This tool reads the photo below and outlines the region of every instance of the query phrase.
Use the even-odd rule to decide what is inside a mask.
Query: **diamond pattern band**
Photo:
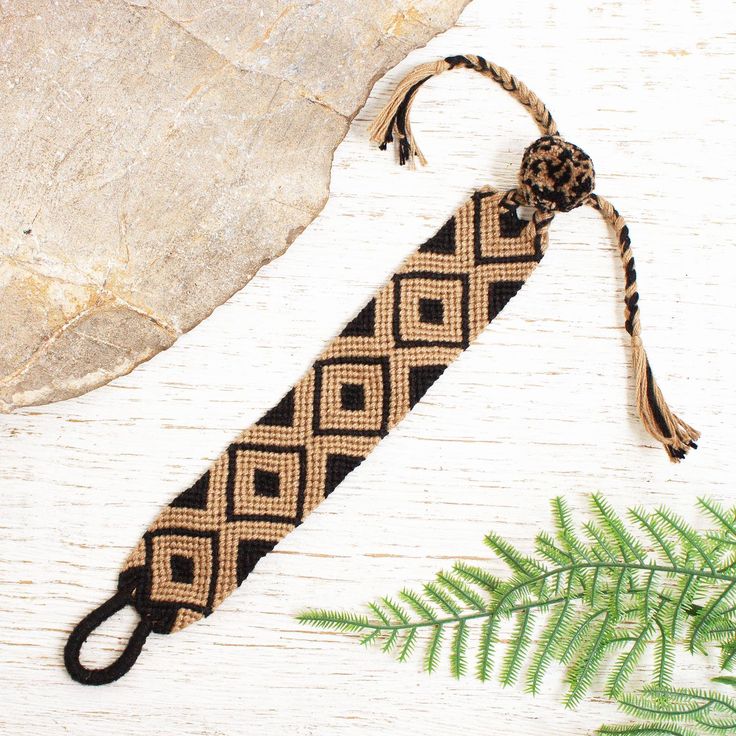
[[[142,618],[154,632],[172,633],[207,615],[244,581],[258,561],[295,527],[355,469],[386,434],[415,406],[448,366],[499,313],[525,282],[545,252],[551,215],[536,210],[531,221],[519,219],[513,195],[485,189],[475,193],[435,235],[417,249],[392,278],[326,348],[303,378],[263,417],[239,437],[198,481],[182,493],[159,515],[125,563],[119,587],[129,591]]]

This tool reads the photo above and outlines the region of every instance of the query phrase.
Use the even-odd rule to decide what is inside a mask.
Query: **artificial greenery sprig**
[[[630,510],[626,523],[599,494],[591,496],[593,518],[577,531],[565,500],[553,499],[554,536],[542,531],[536,538],[536,554],[528,557],[496,534],[489,534],[484,541],[508,566],[512,575],[502,580],[479,567],[458,561],[449,572],[441,572],[420,591],[402,590],[397,599],[383,598],[369,605],[369,614],[323,610],[305,611],[297,619],[321,628],[360,633],[364,644],[378,644],[404,662],[424,640],[424,668],[431,673],[439,666],[442,648],[449,639],[450,670],[457,678],[466,673],[471,627],[479,623],[476,677],[485,681],[492,675],[502,622],[511,619],[514,627],[497,675],[504,686],[516,683],[524,669],[525,688],[532,694],[539,692],[544,675],[554,661],[565,666],[566,706],[576,707],[609,657],[616,656],[604,690],[627,712],[644,721],[628,726],[603,726],[598,733],[634,736],[695,736],[708,733],[736,734],[736,702],[719,692],[679,689],[672,686],[675,645],[683,641],[691,652],[707,652],[709,645],[720,648],[722,670],[736,665],[736,509],[726,510],[711,500],[700,499],[697,505],[715,527],[706,533],[698,531],[665,507],[650,513],[640,508]],[[627,686],[649,648],[654,650],[655,667],[652,683],[641,692],[631,692]]]

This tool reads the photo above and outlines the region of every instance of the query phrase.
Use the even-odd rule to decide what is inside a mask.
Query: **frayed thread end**
[[[700,433],[680,418],[671,410],[654,378],[650,365],[640,339],[632,339],[634,367],[636,376],[636,396],[638,412],[642,422],[650,435],[662,444],[671,461],[677,463],[684,459],[690,450],[698,448],[697,441],[700,437]]]

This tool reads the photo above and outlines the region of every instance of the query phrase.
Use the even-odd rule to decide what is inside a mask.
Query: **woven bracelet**
[[[593,162],[581,149],[561,138],[549,111],[525,85],[503,69],[476,55],[451,57],[415,68],[401,83],[370,131],[382,149],[395,142],[400,163],[426,162],[411,132],[410,111],[419,88],[429,79],[448,70],[463,68],[478,72],[502,86],[527,108],[543,134],[523,153],[518,186],[510,191],[477,190],[435,234],[409,257],[389,281],[326,348],[300,381],[251,427],[243,432],[199,480],[173,500],[151,525],[124,564],[115,595],[79,623],[70,636],[65,651],[65,666],[76,681],[94,685],[115,681],[133,666],[149,633],[171,634],[208,615],[245,580],[258,561],[320,504],[417,403],[448,366],[481,333],[525,283],[546,252],[549,226],[555,215],[586,204],[599,211],[614,231],[625,275],[625,327],[631,339],[637,410],[645,427],[675,462],[683,459],[700,435],[671,411],[653,377],[641,339],[636,274],[629,233],[623,218],[607,200],[594,193]],[[141,620],[120,657],[106,668],[90,669],[80,663],[80,652],[86,638],[98,625],[128,604],[136,608]],[[530,219],[520,217],[519,205],[532,209]]]

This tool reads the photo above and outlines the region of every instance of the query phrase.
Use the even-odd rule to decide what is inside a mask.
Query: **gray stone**
[[[248,282],[260,267],[282,253],[323,208],[327,196],[332,155],[375,80],[409,52],[452,24],[468,0],[266,0],[211,3],[204,0],[97,1],[93,0],[0,0],[0,345],[0,411],[76,396],[123,374],[167,347]]]

